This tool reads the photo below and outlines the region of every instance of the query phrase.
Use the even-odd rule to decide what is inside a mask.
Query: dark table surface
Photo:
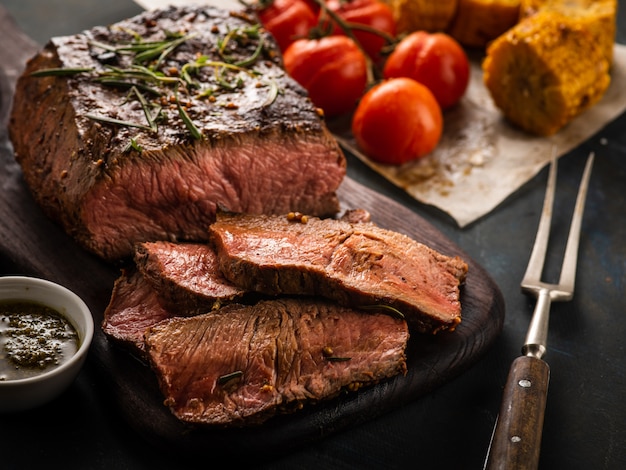
[[[576,293],[572,302],[553,305],[547,356],[551,374],[540,461],[541,469],[626,469],[626,370],[624,344],[626,325],[624,290],[626,285],[626,211],[625,207],[626,161],[626,112],[560,160],[558,190],[555,211],[555,236],[547,262],[547,280],[554,280],[558,273],[565,236],[580,175],[587,155],[594,150],[596,158],[583,224]],[[538,224],[547,176],[545,169],[487,216],[461,230],[443,213],[418,203],[350,156],[348,174],[354,179],[399,202],[424,217],[485,268],[496,281],[507,303],[504,330],[484,357],[464,374],[429,394],[366,423],[342,431],[291,452],[277,460],[259,462],[258,469],[384,469],[388,468],[473,469],[482,468],[502,395],[502,389],[511,361],[519,355],[534,302],[522,294],[519,287]],[[153,446],[136,433],[109,398],[96,369],[88,363],[74,384],[57,400],[31,411],[0,417],[0,467],[6,469],[46,468],[107,469],[180,468],[188,466],[181,455]],[[1,5],[13,17],[18,27],[41,46],[49,37],[74,33],[98,24],[109,24],[142,11],[132,0],[1,0]],[[0,274],[23,274],[25,269],[5,255],[1,260]],[[617,42],[626,44],[626,10],[619,11]],[[218,465],[208,454],[201,465],[212,467]],[[12,47],[0,37],[0,47]]]

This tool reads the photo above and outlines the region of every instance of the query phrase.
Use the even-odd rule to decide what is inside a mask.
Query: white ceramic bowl
[[[86,358],[93,337],[94,323],[90,310],[81,298],[66,288],[52,282],[37,278],[17,276],[0,277],[0,301],[9,300],[18,300],[31,301],[46,305],[58,311],[71,323],[78,333],[79,341],[78,350],[71,358],[56,368],[32,377],[22,379],[0,380],[0,412],[15,412],[35,407],[45,403],[60,395],[75,379]]]

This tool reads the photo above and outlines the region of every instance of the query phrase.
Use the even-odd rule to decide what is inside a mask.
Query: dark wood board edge
[[[370,211],[373,220],[382,226],[402,232],[449,255],[459,255],[468,262],[470,269],[462,295],[464,319],[456,332],[429,337],[421,336],[409,343],[409,374],[328,402],[309,407],[295,415],[277,417],[259,428],[220,430],[193,430],[176,420],[162,404],[155,377],[147,367],[110,343],[98,327],[88,359],[99,374],[125,419],[144,437],[155,444],[164,444],[198,455],[211,450],[213,455],[259,461],[373,418],[416,399],[464,372],[482,356],[501,332],[504,319],[504,301],[496,284],[483,269],[427,222],[409,209],[347,178],[338,192],[344,208],[364,208]],[[119,269],[82,250],[56,225],[44,216],[23,183],[20,170],[14,159],[6,128],[11,95],[17,75],[37,47],[30,39],[21,33],[6,12],[0,7],[0,29],[18,46],[14,51],[0,50],[0,59],[4,72],[0,73],[0,259],[1,273],[16,273],[37,276],[65,285],[82,297],[92,310],[96,324],[100,323]]]

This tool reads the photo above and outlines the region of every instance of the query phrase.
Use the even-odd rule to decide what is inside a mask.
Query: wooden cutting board
[[[404,233],[448,255],[459,255],[469,263],[469,271],[461,296],[464,319],[456,331],[432,336],[412,335],[408,349],[408,373],[372,387],[306,408],[295,414],[277,417],[258,427],[242,429],[202,429],[190,427],[176,420],[163,404],[156,380],[150,369],[110,343],[99,327],[119,269],[82,250],[56,225],[46,218],[31,196],[22,180],[19,166],[15,163],[6,127],[14,82],[26,59],[36,51],[36,46],[18,30],[0,6],[0,29],[3,33],[0,46],[0,194],[0,274],[16,273],[37,276],[57,282],[75,291],[90,307],[97,325],[89,361],[110,388],[109,393],[128,422],[142,435],[157,445],[217,459],[221,456],[232,462],[239,460],[259,461],[365,421],[415,400],[464,372],[482,356],[501,332],[504,318],[504,302],[498,287],[485,270],[429,223],[412,211],[348,178],[340,188],[339,195],[343,208],[365,208],[371,213],[373,221],[383,227]]]

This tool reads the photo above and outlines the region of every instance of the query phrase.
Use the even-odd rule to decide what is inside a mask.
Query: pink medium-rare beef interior
[[[396,305],[418,305],[421,311],[430,313],[445,322],[456,322],[455,318],[460,316],[459,285],[464,279],[467,267],[464,262],[444,255],[422,245],[408,240],[405,236],[387,231],[377,233],[377,227],[371,226],[360,232],[359,227],[337,247],[327,266],[327,270],[347,279],[350,287],[368,292],[372,297],[385,301],[392,299]]]
[[[103,179],[86,194],[82,204],[86,230],[91,234],[90,245],[104,257],[112,259],[128,255],[136,242],[162,240],[189,240],[202,241],[207,239],[207,227],[214,221],[217,208],[221,207],[231,211],[256,214],[269,213],[281,214],[291,211],[328,216],[335,215],[338,205],[335,191],[345,175],[345,167],[339,154],[327,151],[329,147],[303,133],[292,137],[274,134],[259,138],[244,137],[229,139],[215,145],[198,144],[193,147],[170,147],[161,152],[154,152],[147,160],[135,159],[117,167],[110,178]]]
[[[171,317],[172,313],[163,308],[159,301],[158,294],[137,270],[133,269],[128,271],[124,271],[114,284],[110,301],[104,313],[104,318],[101,326],[103,331],[114,340],[140,355],[144,353],[144,333],[147,328],[163,320]]]
[[[220,269],[228,280],[242,288],[270,295],[289,294],[305,294],[322,296],[350,306],[389,306],[402,312],[413,327],[422,332],[436,332],[440,330],[453,330],[461,320],[460,286],[465,281],[468,265],[458,257],[448,257],[402,234],[381,228],[372,223],[309,217],[306,223],[292,220],[285,216],[218,213],[217,221],[209,227],[212,242],[218,255]]]
[[[277,413],[296,408],[303,403],[332,398],[344,387],[371,384],[406,371],[405,347],[409,336],[406,322],[387,315],[365,313],[310,299],[281,299],[261,302],[252,306],[228,306],[218,312],[186,318],[174,318],[157,324],[146,333],[146,349],[168,404],[176,416],[185,421],[206,424],[245,424],[260,423]]]
[[[159,295],[162,304],[167,308],[181,315],[193,314],[214,309],[222,305],[236,301],[244,301],[249,297],[248,293],[238,288],[224,278],[218,267],[216,254],[212,248],[205,243],[177,243],[162,241],[141,243],[136,246],[134,260],[138,269],[145,279]]]

